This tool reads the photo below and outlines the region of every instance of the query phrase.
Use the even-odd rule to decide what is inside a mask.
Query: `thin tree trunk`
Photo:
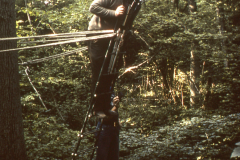
[[[192,14],[192,13],[197,11],[197,6],[195,0],[188,0],[188,5],[189,13]]]
[[[195,51],[195,45],[193,41],[192,43],[190,55],[190,107],[192,107],[196,106],[199,102],[200,95],[199,91],[198,87],[199,89],[199,83],[198,81],[200,76],[199,59],[196,54]]]
[[[198,88],[199,84],[198,84],[197,80],[200,74],[199,64],[197,56],[195,50],[195,45],[193,41],[191,45],[190,58],[190,80],[191,78],[190,85],[190,107],[192,107],[196,106],[197,103],[198,105],[199,99],[199,95]],[[192,15],[192,13],[197,11],[197,6],[195,1],[193,0],[188,0],[188,6],[190,15]]]
[[[168,69],[167,64],[167,60],[168,59],[164,58],[161,60],[161,64],[159,68],[162,75],[163,82],[164,96],[168,95],[169,91],[169,87],[167,78],[168,74],[167,76],[168,72],[167,73]]]
[[[204,110],[207,105],[208,105],[211,94],[212,79],[211,77],[208,77],[207,86],[206,91],[207,89],[207,92],[205,96],[204,103]]]
[[[18,57],[17,52],[10,52],[6,53],[0,53],[0,160],[26,160],[26,154],[24,140],[23,127],[22,114],[20,102],[19,78],[18,65]],[[0,38],[5,37],[12,37],[16,36],[16,32],[15,5],[15,0],[0,0]],[[5,49],[12,48],[16,48],[16,41],[8,41],[0,43],[0,50]]]
[[[184,96],[183,91],[184,83],[182,83],[181,88],[181,103],[183,107],[184,105]]]
[[[219,31],[221,35],[224,35],[225,27],[224,12],[223,4],[222,0],[216,0],[217,4],[217,18],[219,26]],[[222,54],[224,58],[224,66],[227,67],[228,67],[228,61],[226,55],[225,43],[225,39],[222,39],[221,46]]]

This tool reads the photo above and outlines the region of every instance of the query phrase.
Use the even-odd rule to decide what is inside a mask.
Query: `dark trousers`
[[[108,71],[108,67],[110,59],[110,55],[108,55],[105,61],[102,72],[102,76],[100,77],[99,82],[97,86],[95,94],[96,96],[94,99],[94,110],[97,111],[106,111],[111,109],[113,107],[110,105],[111,101],[111,95],[113,92],[114,79],[117,78],[112,75],[107,75]],[[97,81],[104,61],[105,55],[109,45],[109,39],[100,39],[98,40],[90,41],[89,46],[89,54],[91,62],[92,72],[92,91],[93,93]]]
[[[102,127],[102,129],[99,136],[98,143],[97,155],[96,160],[118,160],[119,158],[119,133],[120,127],[118,126],[114,127],[113,125],[107,125],[103,124]]]

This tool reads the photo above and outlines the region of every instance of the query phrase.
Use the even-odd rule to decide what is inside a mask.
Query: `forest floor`
[[[157,126],[147,132],[141,133],[140,128],[132,128],[128,129],[123,127],[120,133],[120,160],[132,159],[134,160],[165,159],[222,159],[226,160],[230,158],[232,152],[235,147],[235,143],[240,141],[239,131],[240,129],[239,125],[240,119],[240,113],[236,114],[221,115],[201,113],[194,117],[178,120],[180,121],[174,121],[171,125]]]

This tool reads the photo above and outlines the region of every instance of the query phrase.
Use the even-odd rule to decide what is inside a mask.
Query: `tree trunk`
[[[200,61],[195,52],[195,45],[193,41],[192,43],[190,55],[190,107],[192,107],[196,106],[199,102],[200,95],[199,90],[199,82],[198,82],[200,75],[200,66],[199,61]]]
[[[169,91],[169,87],[167,78],[168,74],[167,76],[168,72],[167,60],[168,59],[164,58],[161,60],[161,64],[159,68],[162,75],[163,83],[164,96],[168,95]]]
[[[219,26],[219,33],[222,35],[224,35],[225,27],[224,12],[224,5],[222,1],[223,0],[216,0],[217,4],[217,9],[216,7],[217,13],[217,18]],[[224,57],[224,66],[227,67],[228,67],[228,63],[225,46],[226,46],[225,43],[225,39],[223,39],[221,43],[222,56]]]
[[[188,5],[189,13],[192,14],[192,13],[197,11],[197,6],[195,0],[188,0]]]
[[[0,160],[26,160],[26,153],[25,149],[23,129],[22,114],[20,102],[19,78],[18,65],[18,57],[17,52],[8,52],[4,53],[0,53]],[[16,36],[16,30],[15,7],[15,0],[0,0],[0,38],[7,37],[12,37]],[[0,50],[11,48],[16,48],[16,41],[0,41]]]
[[[198,89],[199,85],[197,81],[198,78],[200,74],[199,63],[199,61],[195,52],[195,45],[193,41],[191,45],[190,58],[190,107],[193,107],[197,105],[199,101],[199,93]],[[197,11],[197,6],[195,1],[193,0],[188,0],[188,4],[189,12],[191,15],[192,13]]]

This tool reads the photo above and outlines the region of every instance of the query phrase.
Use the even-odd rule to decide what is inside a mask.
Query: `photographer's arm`
[[[116,10],[110,9],[109,10],[107,6],[110,6],[110,0],[94,0],[89,9],[90,12],[100,17],[110,18],[117,17],[124,14],[124,11],[125,9],[123,5],[118,6]]]

